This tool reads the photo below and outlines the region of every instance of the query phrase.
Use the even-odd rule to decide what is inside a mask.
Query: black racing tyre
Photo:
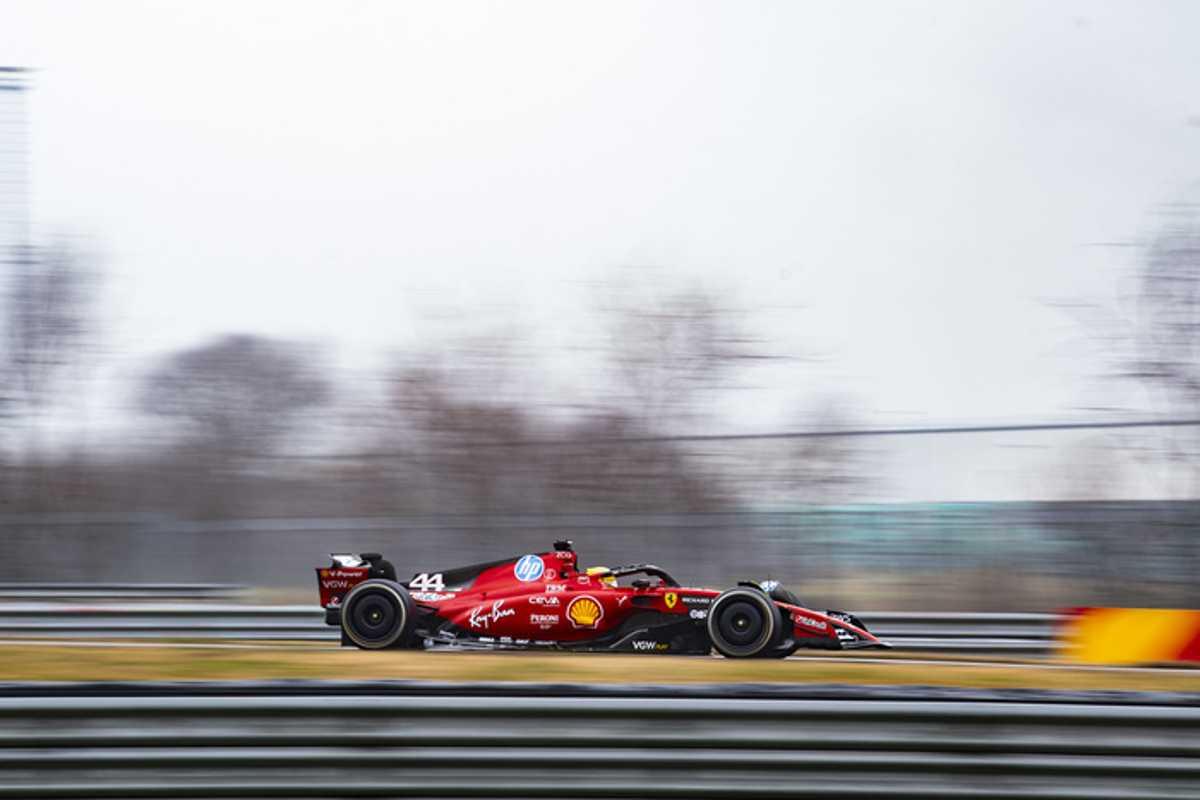
[[[762,591],[745,587],[738,587],[726,591],[717,597],[709,607],[706,623],[707,630],[714,647],[725,657],[736,658],[749,658],[762,656],[779,644],[784,633],[782,614],[773,601]]]
[[[799,648],[799,644],[793,641],[789,646],[777,648],[763,654],[764,658],[786,659],[795,653]]]
[[[768,595],[774,600],[792,605],[804,607],[804,605],[796,595],[788,589],[784,588],[781,584],[775,583],[771,588]]]
[[[772,581],[768,593],[770,598],[776,601],[796,606],[805,606],[795,594],[776,581]],[[763,657],[782,659],[789,657],[799,648],[799,644],[791,640],[791,644],[786,647],[775,648],[763,654]],[[787,639],[790,634],[785,619],[785,628],[780,639]],[[784,612],[781,610],[781,617]]]
[[[384,579],[369,579],[353,587],[344,598],[341,607],[341,625],[344,636],[355,646],[365,649],[381,649],[404,643],[411,633],[415,621],[414,604],[407,590],[397,583]]]

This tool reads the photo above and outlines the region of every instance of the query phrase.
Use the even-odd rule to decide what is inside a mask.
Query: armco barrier
[[[46,688],[0,694],[0,797],[413,797],[760,798],[773,797],[1028,798],[1200,798],[1200,710],[1192,700],[1168,702],[1124,696],[1104,704],[1073,698],[1051,703],[1044,692],[990,699],[943,690],[932,698],[878,699],[881,692],[845,687],[840,696],[778,697],[722,687],[694,696],[661,696],[549,686],[506,694],[393,691],[388,687],[330,695],[310,686],[299,692],[259,694],[176,691],[54,696]]]
[[[904,612],[862,612],[859,616],[871,631],[900,650],[989,654],[1036,655],[1047,653],[1052,647],[1055,627],[1060,619],[1058,615],[1043,613]]]
[[[0,604],[0,637],[54,636],[59,637],[197,637],[324,640],[337,641],[337,630],[324,625],[322,610],[315,606],[292,606],[209,604],[66,605],[47,603]],[[914,651],[1030,655],[1048,652],[1057,616],[1049,614],[918,612],[864,612],[860,616],[872,631],[901,650]]]
[[[172,583],[0,583],[0,601],[50,602],[55,601],[77,602],[84,600],[128,601],[133,600],[191,600],[228,599],[237,594],[241,587],[222,584]]]

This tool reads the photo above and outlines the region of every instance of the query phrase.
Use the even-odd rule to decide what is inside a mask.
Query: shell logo
[[[565,613],[575,628],[596,628],[603,617],[603,609],[600,603],[594,598],[587,595],[575,597],[568,605]]]

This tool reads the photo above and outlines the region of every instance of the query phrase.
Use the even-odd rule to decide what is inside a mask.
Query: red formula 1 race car
[[[551,552],[524,555],[476,565],[416,574],[405,583],[398,580],[395,568],[378,554],[333,555],[333,565],[316,569],[327,624],[341,627],[343,643],[367,649],[448,647],[490,649],[551,649],[581,651],[710,654],[713,648],[726,657],[786,657],[799,648],[844,649],[887,646],[868,631],[855,616],[841,612],[809,610],[777,583],[743,583],[724,591],[684,587],[663,569],[649,564],[581,569],[570,541],[558,541]]]

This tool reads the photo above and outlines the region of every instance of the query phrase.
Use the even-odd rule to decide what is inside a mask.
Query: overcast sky
[[[113,348],[128,363],[232,329],[328,342],[347,362],[421,341],[432,315],[453,329],[514,322],[546,342],[567,341],[589,307],[588,287],[620,267],[650,268],[657,280],[697,281],[746,309],[777,352],[823,357],[782,367],[726,420],[736,430],[793,426],[797,408],[818,394],[850,395],[863,421],[882,424],[1079,417],[1084,407],[1113,403],[1136,410],[1141,398],[1096,389],[1106,359],[1061,300],[1112,304],[1134,257],[1128,248],[1095,247],[1144,235],[1156,204],[1176,198],[1200,177],[1200,3],[798,3],[703,2],[585,3],[0,2],[0,61],[38,68],[31,100],[35,220],[40,231],[84,233],[104,252],[116,329]],[[938,493],[1001,497],[978,481]]]

